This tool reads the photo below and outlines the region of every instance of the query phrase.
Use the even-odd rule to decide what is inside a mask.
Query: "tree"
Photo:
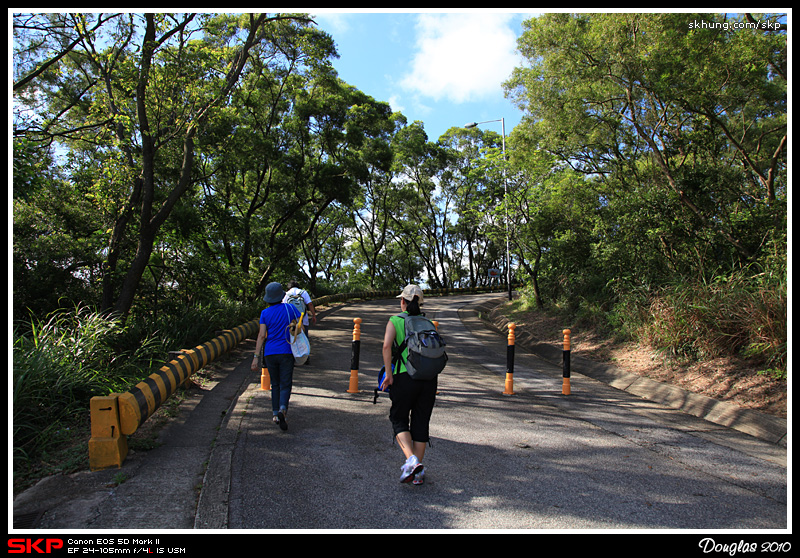
[[[107,187],[99,192],[111,209],[107,215],[112,220],[103,275],[102,307],[123,316],[129,312],[140,281],[152,254],[157,235],[176,205],[196,179],[195,144],[214,120],[239,82],[252,49],[267,38],[263,30],[268,22],[287,18],[308,24],[305,16],[253,14],[239,16],[147,13],[106,16],[102,14],[65,14],[57,16],[58,26],[48,28],[44,19],[52,16],[21,16],[15,20],[20,45],[16,53],[35,54],[42,51],[37,44],[68,44],[56,55],[39,64],[27,59],[15,82],[15,100],[35,114],[19,112],[14,133],[46,145],[57,142],[75,153],[82,152],[92,156],[95,169],[108,171]],[[117,278],[120,259],[125,258],[127,270]],[[33,35],[27,31],[34,28],[45,35]]]
[[[506,229],[505,181],[509,170],[502,148],[502,137],[495,132],[478,128],[451,128],[439,140],[439,144],[450,151],[448,180],[441,187],[451,189],[454,204],[453,212],[457,217],[453,226],[453,261],[467,278],[459,277],[459,284],[475,287],[489,283],[488,269],[505,267]]]
[[[505,87],[526,112],[524,124],[538,140],[538,145],[583,174],[605,183],[604,204],[612,206],[645,191],[656,207],[679,206],[685,215],[662,230],[685,226],[685,234],[659,235],[665,241],[681,239],[682,244],[669,246],[668,251],[712,254],[715,266],[732,259],[723,249],[719,238],[741,262],[753,261],[772,227],[783,222],[786,162],[786,35],[769,29],[741,28],[746,18],[735,19],[709,14],[548,14],[526,22],[527,29],[519,44],[531,67],[517,69]],[[757,16],[755,20],[775,22],[778,16]],[[711,24],[705,28],[695,28],[692,23],[703,20]],[[672,216],[661,215],[662,223]]]
[[[396,241],[402,244],[407,252],[415,252],[423,263],[427,281],[431,288],[447,288],[453,285],[453,263],[450,258],[453,230],[450,212],[454,209],[455,202],[452,189],[443,185],[450,180],[449,151],[442,146],[429,141],[422,122],[415,122],[398,130],[394,137],[395,169],[399,203],[395,205],[392,215],[396,228]]]
[[[83,191],[68,186],[50,157],[44,157],[36,146],[22,140],[14,140],[13,201],[13,307],[15,316],[29,311],[34,315],[44,314],[59,306],[62,299],[72,302],[92,297],[92,277],[99,271],[104,238],[102,227],[93,217],[92,204]]]
[[[329,204],[318,183],[312,179],[303,151],[308,134],[304,120],[297,115],[303,91],[321,79],[333,81],[329,60],[335,53],[332,38],[310,26],[299,26],[290,21],[275,21],[264,29],[270,39],[255,48],[242,80],[221,117],[199,148],[202,169],[199,180],[200,186],[184,204],[183,212],[193,218],[183,218],[175,225],[182,229],[186,254],[201,253],[225,295],[237,299],[251,299],[257,296],[259,288],[252,277],[257,274],[261,279],[283,269],[290,276],[295,273],[296,261],[302,243],[313,231],[313,225]]]
[[[296,250],[313,232],[316,225],[332,204],[351,205],[361,187],[372,179],[374,172],[387,172],[391,163],[391,154],[388,144],[393,124],[389,105],[375,100],[332,75],[317,76],[303,88],[298,88],[292,101],[293,111],[283,125],[286,131],[285,153],[281,165],[285,182],[293,192],[293,196],[276,198],[270,203],[271,209],[281,216],[272,222],[261,262],[262,270],[256,291],[262,291],[277,268],[276,263]],[[286,228],[290,223],[299,228],[292,231]]]

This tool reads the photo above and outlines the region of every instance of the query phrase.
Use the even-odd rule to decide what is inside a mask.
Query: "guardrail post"
[[[513,386],[514,363],[515,353],[515,333],[516,323],[508,323],[508,329],[507,368],[505,383],[505,389],[502,395],[514,395]]]
[[[128,453],[127,437],[121,433],[119,416],[118,399],[116,393],[109,396],[95,396],[90,399],[91,436],[89,443],[89,461],[91,470],[98,470],[121,466]]]
[[[571,365],[570,360],[571,346],[571,342],[570,338],[571,332],[569,329],[564,329],[562,333],[564,334],[563,343],[563,371],[562,394],[565,395],[570,395],[571,391],[570,380],[570,369]]]
[[[351,357],[351,370],[349,386],[347,393],[359,393],[358,371],[359,369],[360,347],[360,339],[362,318],[354,318],[354,324]]]

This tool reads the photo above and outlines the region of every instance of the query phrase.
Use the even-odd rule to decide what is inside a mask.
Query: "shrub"
[[[741,272],[709,283],[680,284],[666,287],[650,298],[648,319],[641,329],[642,338],[655,347],[674,354],[694,358],[710,358],[722,356],[739,355],[755,359],[766,366],[785,370],[787,362],[787,296],[785,283],[763,281],[763,275],[748,277]]]

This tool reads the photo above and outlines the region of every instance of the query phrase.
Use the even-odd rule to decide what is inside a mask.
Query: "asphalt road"
[[[347,304],[327,313],[311,331],[312,364],[297,368],[285,433],[272,424],[269,392],[260,390],[260,373],[249,372],[253,343],[249,339],[234,353],[226,374],[197,398],[186,402],[179,421],[165,431],[161,448],[129,456],[121,469],[49,478],[14,500],[14,522],[36,515],[32,528],[134,531],[145,529],[204,532],[316,530],[354,532],[365,530],[455,530],[650,531],[785,530],[789,527],[786,444],[697,417],[582,374],[580,365],[573,365],[570,396],[562,395],[561,365],[516,348],[513,395],[503,395],[506,366],[506,337],[484,327],[473,311],[476,304],[498,295],[430,297],[423,310],[439,323],[451,358],[441,378],[431,426],[432,442],[425,459],[426,481],[422,486],[398,483],[402,454],[392,438],[385,394],[372,403],[385,321],[399,309],[396,299]],[[349,393],[353,318],[362,318],[358,393]]]
[[[213,494],[207,474],[199,519],[210,527],[233,529],[393,530],[398,529],[633,529],[779,529],[787,527],[787,483],[781,448],[623,392],[573,373],[571,396],[562,395],[561,368],[531,355],[516,354],[513,395],[504,395],[507,339],[486,329],[469,313],[466,305],[475,304],[476,296],[428,298],[424,309],[448,342],[450,360],[441,380],[431,426],[433,440],[425,458],[426,484],[419,486],[398,483],[402,452],[393,441],[388,419],[389,401],[383,396],[373,405],[375,377],[381,365],[380,348],[386,319],[399,308],[395,299],[349,305],[325,317],[312,334],[312,365],[297,368],[286,433],[272,424],[269,394],[251,383],[226,425],[232,443],[219,445],[231,481],[216,517],[201,510]],[[347,394],[353,318],[362,318],[358,394]]]

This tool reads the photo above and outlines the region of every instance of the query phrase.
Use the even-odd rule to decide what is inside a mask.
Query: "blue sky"
[[[522,23],[530,14],[479,9],[456,12],[409,12],[398,11],[368,12],[312,9],[307,10],[314,15],[319,27],[329,33],[336,43],[340,58],[333,63],[343,80],[380,101],[389,102],[393,110],[402,112],[410,122],[422,120],[430,141],[435,141],[449,128],[471,122],[505,119],[507,135],[520,119],[522,113],[505,98],[502,84],[521,63],[516,50],[516,42],[522,31]],[[488,122],[480,126],[501,133],[501,122]]]

